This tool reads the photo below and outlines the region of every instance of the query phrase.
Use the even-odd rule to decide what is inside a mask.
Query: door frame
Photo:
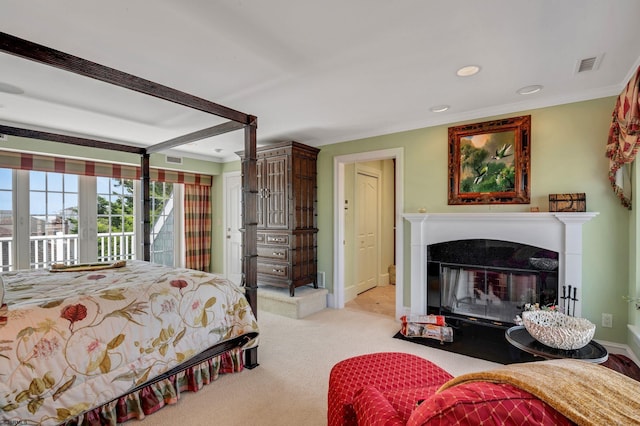
[[[343,309],[345,302],[345,285],[344,281],[345,273],[345,221],[343,208],[345,195],[344,187],[345,183],[345,164],[390,159],[395,159],[395,220],[396,228],[395,232],[396,240],[396,306],[395,313],[397,319],[406,314],[404,304],[404,282],[403,271],[404,267],[403,244],[404,224],[402,216],[403,201],[404,147],[336,156],[334,158],[334,260],[333,283],[333,297],[328,299],[332,308]]]

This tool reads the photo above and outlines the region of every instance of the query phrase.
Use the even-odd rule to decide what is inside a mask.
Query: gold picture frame
[[[449,144],[448,161],[448,205],[497,204],[530,204],[530,144],[531,116],[527,115],[479,123],[450,127],[448,131]]]

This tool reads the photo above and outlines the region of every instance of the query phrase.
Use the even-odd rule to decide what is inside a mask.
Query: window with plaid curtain
[[[185,184],[184,204],[185,224],[185,266],[188,268],[209,272],[210,268],[211,250],[211,203],[210,196],[211,186]]]
[[[625,207],[631,209],[632,203],[632,197],[630,171],[625,169],[633,163],[640,145],[640,66],[635,74],[630,80],[625,88],[618,98],[615,106],[606,149],[606,155],[609,159],[609,179],[614,191],[618,196]]]
[[[205,175],[186,171],[170,170],[158,168],[150,168],[150,178],[152,182],[159,182],[185,184],[185,219],[186,267],[206,271],[210,271],[211,243],[211,219],[210,192],[213,178],[209,175]],[[17,152],[0,150],[0,168],[30,170],[76,175],[95,176],[101,176],[116,179],[124,179],[139,180],[141,171],[139,166],[128,164],[119,164],[96,161],[85,159],[75,159],[49,155]],[[0,256],[4,252],[0,246]],[[0,258],[0,266],[4,264]],[[6,184],[7,178],[2,183]]]

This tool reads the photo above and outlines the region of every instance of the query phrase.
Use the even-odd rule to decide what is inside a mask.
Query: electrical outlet
[[[613,315],[609,313],[602,313],[602,327],[610,328],[612,327],[613,319]]]

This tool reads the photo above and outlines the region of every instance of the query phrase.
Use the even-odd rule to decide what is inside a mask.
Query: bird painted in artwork
[[[505,144],[498,150],[496,150],[495,155],[491,157],[494,160],[499,160],[509,156],[513,154],[509,152],[511,151],[512,145],[510,144]]]
[[[478,184],[483,180],[488,171],[488,166],[485,164],[483,167],[475,169],[476,175],[473,182],[477,185]]]

